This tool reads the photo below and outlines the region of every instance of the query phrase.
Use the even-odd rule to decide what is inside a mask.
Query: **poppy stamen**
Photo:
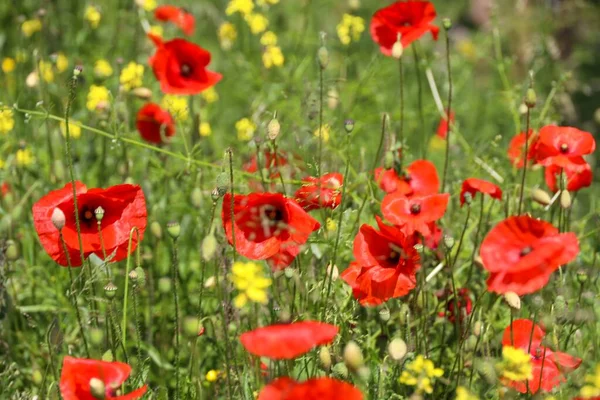
[[[528,247],[523,248],[520,253],[520,256],[523,257],[527,255],[533,251],[533,248],[530,246],[526,246]]]
[[[192,73],[192,67],[188,64],[182,64],[180,68],[180,72],[181,76],[186,77],[190,76]]]
[[[92,219],[93,215],[92,211],[88,209],[86,209],[83,214],[84,219],[88,220]]]
[[[562,143],[560,146],[560,151],[562,154],[566,154],[569,150],[569,147],[567,143]]]
[[[421,211],[421,205],[419,204],[413,204],[410,208],[410,210],[411,214],[416,215],[418,215]]]

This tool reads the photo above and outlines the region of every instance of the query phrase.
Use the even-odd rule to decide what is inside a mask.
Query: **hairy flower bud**
[[[562,190],[560,197],[560,204],[562,208],[567,209],[571,207],[572,203],[572,199],[570,194],[568,190]]]
[[[401,58],[403,54],[404,48],[400,40],[398,40],[393,44],[391,52],[392,57],[396,59],[400,59]]]
[[[279,122],[277,118],[276,112],[272,120],[268,123],[267,128],[267,136],[270,140],[274,140],[279,136],[281,127]]]
[[[343,355],[345,364],[347,365],[349,369],[356,371],[364,364],[364,360],[362,352],[360,348],[356,342],[352,341],[347,343],[344,349]]]
[[[90,391],[92,395],[95,399],[105,399],[106,397],[106,388],[104,382],[99,379],[94,377],[90,379],[89,383],[90,387]]]
[[[329,54],[327,49],[325,46],[321,46],[318,51],[317,56],[320,68],[325,69],[329,63]]]
[[[321,364],[325,370],[329,370],[331,368],[332,360],[330,352],[328,347],[327,346],[323,346],[322,348],[321,346],[319,353],[319,357]]]
[[[53,224],[57,230],[61,231],[64,226],[66,222],[66,218],[64,213],[60,208],[56,207],[53,211],[51,216],[51,220]]]
[[[545,206],[549,205],[552,201],[550,195],[545,191],[541,189],[537,188],[532,191],[532,199],[536,202],[544,206]]]
[[[217,247],[217,241],[213,233],[210,231],[209,235],[204,238],[201,246],[202,256],[205,261],[208,261],[212,259],[216,251]]]
[[[407,346],[405,342],[400,338],[395,338],[388,344],[388,352],[393,360],[398,361],[403,359],[407,353]]]
[[[516,293],[512,292],[508,292],[504,294],[504,299],[509,306],[510,307],[515,310],[520,310],[521,306],[521,302],[520,298]]]
[[[525,100],[524,102],[529,109],[534,108],[536,105],[537,99],[536,94],[533,88],[529,88],[526,93]]]

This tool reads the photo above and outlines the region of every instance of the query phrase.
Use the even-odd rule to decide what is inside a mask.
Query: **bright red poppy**
[[[462,187],[460,195],[460,201],[461,207],[465,202],[465,196],[468,192],[473,199],[476,193],[487,194],[491,197],[498,200],[502,200],[502,191],[500,187],[488,181],[480,179],[474,178],[469,178],[463,181]]]
[[[563,172],[566,179],[566,189],[571,192],[574,192],[591,185],[593,177],[590,165],[581,157],[574,157],[570,159],[570,163],[563,167],[552,165],[545,168],[545,179],[547,184],[551,191],[555,192],[560,190],[559,180],[562,172]]]
[[[297,190],[294,196],[297,202],[307,211],[323,208],[329,208],[334,209],[341,203],[341,187],[343,184],[343,175],[339,173],[330,173],[322,176],[319,184],[319,178],[313,177],[308,177],[304,178],[302,187]]]
[[[416,160],[407,167],[402,175],[399,176],[395,169],[376,168],[374,175],[379,187],[387,193],[393,193],[397,192],[406,196],[419,195],[425,195],[437,193],[440,187],[440,181],[434,164],[426,160]]]
[[[251,157],[249,161],[244,164],[242,168],[245,172],[263,174],[264,178],[268,178],[272,181],[268,187],[264,188],[260,180],[250,179],[248,182],[250,189],[256,192],[269,191],[276,191],[277,183],[273,182],[279,180],[282,172],[289,173],[289,177],[293,177],[301,170],[297,166],[297,161],[300,161],[299,156],[278,151],[276,155],[271,149],[265,149],[262,153],[260,159],[260,163],[258,162],[256,153]],[[262,169],[268,172],[259,171],[259,164]]]
[[[188,36],[192,35],[194,31],[195,27],[195,19],[193,15],[189,13],[184,9],[179,7],[168,5],[158,6],[155,10],[154,14],[156,19],[160,21],[167,22],[171,22],[177,26]]]
[[[303,210],[297,202],[278,193],[252,193],[248,195],[234,195],[234,221],[231,220],[231,194],[224,195],[222,211],[222,219],[226,235],[230,244],[232,244],[232,228],[235,232],[236,251],[243,256],[253,260],[261,260],[266,259],[274,270],[279,270],[287,267],[300,252],[300,246],[306,243],[311,233],[320,228],[320,223]]]
[[[418,232],[427,237],[432,233],[431,228],[431,223],[440,219],[445,214],[449,199],[449,194],[447,193],[408,197],[397,193],[385,195],[381,207],[384,217],[395,225],[401,226],[404,233],[408,235]]]
[[[434,39],[437,40],[439,28],[431,23],[436,18],[436,13],[433,3],[426,1],[412,1],[398,1],[388,6],[377,11],[373,16],[370,27],[371,36],[376,43],[379,44],[381,52],[387,56],[391,55],[392,48],[399,35],[403,47],[406,48],[413,42],[429,31]]]
[[[521,349],[531,355],[532,371],[532,378],[527,382],[504,381],[507,385],[514,388],[521,393],[527,393],[527,385],[532,394],[537,393],[540,388],[546,392],[551,390],[565,380],[563,373],[577,369],[580,365],[582,360],[565,353],[553,351],[549,348],[542,345],[543,339],[546,333],[539,325],[535,325],[532,321],[525,319],[519,319],[512,322],[512,340],[511,337],[511,328],[509,325],[504,332],[502,342],[502,346],[509,346]]]
[[[454,123],[455,119],[455,113],[451,111],[449,117],[449,119],[442,117],[438,126],[437,131],[437,136],[443,139],[446,139],[450,124]]]
[[[359,389],[346,382],[327,377],[314,378],[303,382],[298,382],[288,377],[280,377],[275,380],[263,388],[258,397],[258,400],[351,400],[362,400],[363,396]]]
[[[75,186],[77,195],[78,209],[84,258],[93,253],[104,259],[102,244],[108,259],[114,262],[120,261],[128,256],[128,245],[130,234],[133,228],[137,228],[140,236],[133,234],[131,249],[133,251],[142,239],[146,226],[146,204],[144,194],[139,185],[123,184],[103,189],[99,188],[89,189],[81,182],[76,182]],[[34,226],[44,248],[53,260],[64,267],[68,265],[67,256],[64,252],[60,238],[61,232],[67,249],[71,266],[82,266],[80,255],[78,236],[76,226],[72,186],[69,182],[63,188],[50,192],[33,205]],[[53,214],[58,215],[64,224],[60,233],[52,219]],[[99,232],[97,211],[103,212],[100,223],[101,239]]]
[[[211,60],[211,54],[206,50],[195,44],[179,38],[164,42],[158,37],[154,35],[149,35],[157,48],[155,54],[149,59],[149,63],[161,85],[161,90],[165,93],[186,95],[197,94],[213,86],[221,80],[222,75],[218,73],[212,72],[206,69]]]
[[[7,195],[7,194],[11,192],[11,188],[9,184],[6,182],[2,182],[2,183],[0,186],[0,193],[2,196],[3,197]]]
[[[339,331],[339,327],[332,325],[316,321],[302,321],[289,324],[277,324],[255,329],[240,335],[240,340],[245,349],[250,353],[256,356],[269,358],[278,360],[283,359],[294,359],[308,352],[317,346],[325,345],[331,343]]]
[[[592,153],[595,149],[595,140],[591,134],[573,127],[562,127],[550,125],[545,126],[540,129],[538,142],[536,152],[537,161],[544,166],[549,166],[553,165],[561,167],[566,167],[571,163],[570,158],[581,156]]]
[[[552,273],[561,266],[575,259],[579,252],[578,240],[574,233],[560,233],[552,224],[526,216],[514,216],[506,219],[494,227],[483,240],[480,251],[484,267],[490,274],[487,283],[489,291],[499,293],[514,292],[519,295],[530,294],[540,289],[546,285]]]
[[[175,125],[172,116],[167,110],[163,110],[158,104],[152,103],[146,103],[138,112],[136,122],[137,129],[143,139],[149,142],[159,144],[167,141],[163,139],[167,139],[175,134]]]
[[[148,387],[145,385],[125,395],[117,395],[117,392],[131,373],[131,367],[127,364],[119,362],[107,362],[98,360],[74,358],[66,355],[63,360],[63,366],[60,381],[60,392],[64,400],[95,400],[100,398],[120,400],[130,400],[142,398]]]
[[[525,162],[523,154],[525,149],[525,133],[523,132],[514,136],[510,141],[507,154],[510,161],[516,168],[523,168]],[[529,140],[527,156],[527,160],[533,163],[536,163],[535,157],[538,138],[539,137],[533,130],[529,130],[527,137]]]
[[[402,297],[410,292],[416,285],[415,275],[420,266],[419,254],[414,248],[415,241],[412,236],[407,236],[397,227],[385,225],[378,216],[376,218],[379,230],[366,224],[362,225],[354,241],[353,253],[356,260],[341,274],[341,278],[352,287],[354,296],[362,305],[371,306],[380,304],[392,298]]]
[[[461,288],[457,290],[457,297],[455,301],[452,289],[445,289],[438,292],[436,296],[440,302],[444,302],[446,305],[446,311],[440,311],[438,315],[441,317],[447,317],[449,321],[454,323],[456,319],[456,314],[455,310],[457,304],[459,311],[459,321],[461,322],[472,313],[472,302],[468,288]]]

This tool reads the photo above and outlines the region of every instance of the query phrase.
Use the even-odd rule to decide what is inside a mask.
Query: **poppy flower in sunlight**
[[[446,311],[440,311],[438,315],[441,317],[447,317],[450,322],[455,322],[456,318],[456,314],[455,310],[457,305],[459,310],[459,321],[462,321],[472,313],[472,302],[468,288],[462,288],[457,290],[457,297],[455,302],[452,290],[446,289],[439,291],[436,296],[440,302],[446,303]]]
[[[546,392],[551,390],[565,380],[563,373],[577,369],[580,365],[582,360],[565,353],[553,351],[549,348],[542,345],[543,339],[546,333],[539,325],[534,324],[531,320],[523,319],[519,319],[512,322],[512,335],[510,325],[505,329],[502,341],[502,346],[509,346],[520,349],[529,354],[532,366],[532,377],[527,381],[520,381],[520,382],[505,380],[505,384],[513,388],[522,393],[526,393],[528,386],[531,393],[537,393],[540,388]]]
[[[487,235],[481,244],[480,253],[484,267],[490,274],[487,283],[489,291],[499,293],[514,292],[519,295],[530,294],[540,289],[546,285],[552,273],[562,265],[572,261],[579,254],[579,245],[575,233],[560,233],[552,224],[526,216],[514,216],[506,219],[495,226]]]
[[[377,168],[375,171],[375,179],[381,189],[388,193],[398,192],[407,196],[418,195],[425,195],[437,193],[440,187],[440,181],[434,164],[426,160],[416,160],[405,169],[404,173],[400,175],[393,169]]]
[[[376,43],[379,44],[381,52],[387,56],[391,55],[393,45],[397,40],[400,34],[401,45],[405,48],[413,42],[429,31],[434,39],[437,40],[439,28],[431,23],[436,18],[436,13],[433,3],[426,1],[412,1],[398,1],[388,6],[377,11],[373,16],[370,27],[371,36]]]
[[[133,234],[131,248],[132,252],[142,239],[146,226],[146,204],[143,190],[138,185],[122,184],[103,189],[99,188],[89,189],[82,183],[77,181],[75,185],[78,207],[77,213],[79,217],[84,258],[93,253],[104,260],[104,251],[110,261],[117,262],[127,257],[130,233],[136,227],[140,235]],[[68,183],[61,189],[51,191],[34,204],[33,211],[34,227],[45,250],[56,263],[67,267],[68,261],[61,240],[61,233],[71,266],[82,266],[75,216],[72,184]]]
[[[175,127],[173,119],[171,115],[168,111],[161,108],[158,104],[152,103],[146,103],[138,112],[136,120],[136,126],[138,131],[143,139],[149,142],[159,144],[165,142],[165,139],[175,135]]]
[[[568,164],[563,167],[552,165],[545,168],[545,180],[549,188],[554,192],[560,190],[559,180],[562,171],[566,180],[566,184],[565,188],[569,191],[574,192],[591,185],[593,177],[590,165],[581,157],[573,157]]]
[[[588,132],[582,131],[573,127],[562,127],[552,125],[545,126],[540,129],[538,142],[536,152],[537,161],[544,166],[549,166],[553,165],[565,168],[571,163],[570,158],[581,156],[592,153],[595,149],[596,144],[593,136]]]
[[[394,224],[402,227],[403,232],[409,235],[418,232],[427,237],[432,233],[430,223],[437,221],[444,215],[449,201],[449,194],[447,193],[419,196],[407,197],[398,193],[393,193],[385,196],[382,202],[381,209],[384,216],[387,220]]]
[[[161,85],[161,90],[165,93],[186,95],[199,93],[213,86],[221,80],[222,75],[218,73],[212,72],[206,69],[211,60],[211,54],[206,50],[195,44],[182,39],[175,39],[165,42],[160,38],[154,35],[148,35],[157,48],[155,54],[149,59],[149,63]]]
[[[413,247],[415,243],[412,235],[407,237],[400,228],[384,224],[380,218],[376,216],[379,231],[366,224],[362,225],[354,241],[353,253],[356,260],[341,274],[341,278],[352,287],[354,296],[362,305],[371,306],[380,304],[392,298],[402,297],[410,292],[416,285],[415,275],[420,266],[418,253]]]
[[[346,382],[327,377],[313,378],[303,382],[298,382],[288,377],[279,377],[263,388],[258,396],[258,400],[314,400],[318,399],[337,400],[363,400],[363,396],[359,389]]]
[[[252,193],[248,195],[235,195],[233,208],[234,222],[231,218],[231,194],[224,195],[222,211],[222,219],[226,235],[231,245],[234,231],[235,237],[236,251],[243,256],[253,260],[261,260],[266,259],[274,270],[282,269],[288,266],[300,252],[300,246],[306,243],[311,233],[320,227],[320,223],[302,209],[297,202],[278,193]]]
[[[449,127],[449,125],[455,121],[455,113],[451,111],[449,117],[449,119],[442,117],[438,126],[437,131],[437,136],[441,138],[442,139],[446,139]]]
[[[334,209],[341,203],[341,187],[343,184],[343,176],[339,173],[330,173],[322,176],[319,184],[319,178],[313,177],[308,177],[304,178],[302,187],[297,190],[294,196],[297,202],[307,211],[323,208],[329,208]]]
[[[122,395],[118,395],[117,391],[129,376],[131,372],[131,367],[127,364],[119,362],[107,362],[98,360],[74,358],[66,355],[63,360],[63,366],[60,381],[60,392],[64,400],[82,400],[109,399],[131,400],[141,398],[147,390],[147,386],[145,385],[127,394]]]
[[[516,168],[523,168],[525,162],[523,154],[525,149],[525,133],[523,132],[514,136],[510,141],[507,154],[510,161]],[[536,163],[535,159],[538,136],[533,130],[529,130],[527,137],[529,140],[527,156],[527,160]]]
[[[192,35],[194,31],[195,27],[195,19],[193,15],[189,13],[184,9],[179,7],[168,5],[163,5],[165,6],[160,6],[155,9],[154,15],[157,20],[165,22],[171,22],[177,26],[188,36]]]
[[[502,200],[502,191],[500,187],[488,181],[480,179],[474,178],[469,178],[463,181],[462,187],[460,195],[460,201],[461,207],[466,202],[465,196],[468,192],[473,199],[476,193],[487,194],[491,197],[498,200]]]
[[[332,325],[316,321],[302,321],[289,324],[277,324],[255,329],[244,333],[240,335],[240,340],[245,349],[250,353],[256,356],[280,360],[283,359],[294,359],[308,352],[317,346],[324,345],[331,343],[339,331],[339,327]]]

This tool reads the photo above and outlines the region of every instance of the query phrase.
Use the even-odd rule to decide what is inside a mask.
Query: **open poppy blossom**
[[[462,207],[465,202],[465,196],[468,192],[473,199],[476,193],[487,194],[491,197],[501,201],[502,197],[502,191],[500,187],[488,181],[480,179],[474,178],[469,178],[463,181],[462,187],[460,195],[460,203]]]
[[[324,345],[331,343],[339,331],[339,327],[332,325],[316,321],[302,321],[289,324],[277,324],[255,329],[240,335],[240,340],[245,349],[250,353],[256,356],[269,358],[278,360],[285,359],[294,359],[308,352],[317,346]]]
[[[562,265],[572,261],[579,253],[578,239],[574,233],[560,233],[552,224],[526,216],[514,216],[506,219],[494,227],[484,239],[481,245],[480,252],[484,267],[490,274],[487,283],[489,291],[499,293],[514,292],[519,295],[530,294],[540,289],[546,285],[552,273]]]
[[[275,155],[275,152],[269,149],[265,149],[262,153],[260,159],[260,164],[255,153],[242,167],[243,170],[250,173],[256,173],[260,174],[264,172],[259,171],[259,167],[267,171],[264,177],[274,181],[279,179],[282,172],[289,172],[290,177],[294,177],[299,171],[296,161],[299,161],[299,157],[292,154],[279,151]],[[250,179],[248,183],[249,187],[256,192],[261,192],[265,190],[259,180]],[[275,191],[277,184],[272,182],[267,189],[270,191]]]
[[[438,316],[445,317],[451,322],[455,322],[457,313],[455,311],[457,304],[458,308],[459,320],[461,322],[472,313],[472,302],[468,288],[462,288],[457,290],[457,297],[455,302],[453,291],[449,289],[445,289],[438,292],[436,296],[440,302],[446,303],[446,310],[439,312]]]
[[[385,225],[378,216],[376,218],[379,230],[366,224],[362,225],[354,241],[353,253],[356,260],[341,274],[341,278],[352,287],[354,297],[359,301],[361,305],[372,306],[380,304],[392,298],[402,297],[410,292],[416,285],[415,275],[420,266],[418,253],[413,247],[415,243],[412,236],[407,236],[397,227]]]
[[[263,388],[258,397],[258,400],[315,400],[319,399],[328,400],[362,400],[363,396],[359,389],[346,382],[327,377],[314,378],[303,382],[298,382],[288,377],[280,377],[275,380]]]
[[[231,194],[224,195],[222,211],[222,219],[226,235],[230,244],[232,244],[232,231],[235,231],[236,252],[252,260],[261,260],[266,259],[275,271],[287,267],[300,252],[300,246],[306,243],[311,233],[320,228],[320,223],[303,210],[297,202],[278,193],[252,193],[248,195],[234,195],[234,221],[231,220]]]
[[[339,173],[330,173],[322,176],[319,184],[319,178],[313,177],[308,177],[304,178],[302,187],[297,190],[294,196],[297,202],[307,211],[323,208],[329,208],[334,209],[341,203],[341,187],[343,184],[343,175]]]
[[[521,349],[531,356],[532,368],[532,377],[527,382],[505,381],[507,385],[514,388],[521,393],[527,393],[527,386],[532,394],[539,392],[540,387],[544,391],[548,392],[565,380],[563,373],[577,369],[580,365],[582,360],[565,353],[553,351],[549,348],[542,345],[542,341],[546,333],[539,325],[534,324],[531,320],[523,319],[519,319],[512,322],[512,341],[511,338],[511,328],[509,325],[504,332],[502,342],[502,346],[509,346]]]
[[[126,400],[140,399],[145,393],[148,387],[145,385],[127,394],[117,394],[121,386],[129,376],[131,372],[131,367],[127,364],[119,362],[107,362],[98,360],[74,358],[66,355],[63,360],[63,364],[60,381],[60,392],[64,400],[95,400],[101,398],[105,399]]]
[[[173,119],[171,115],[167,110],[163,110],[158,104],[152,103],[147,103],[138,112],[136,120],[136,126],[138,131],[143,139],[149,142],[159,144],[165,142],[165,139],[175,135],[175,127]]]
[[[570,158],[581,156],[592,153],[595,149],[595,140],[591,134],[573,127],[562,127],[550,125],[545,126],[540,129],[536,153],[537,162],[545,166],[549,166],[553,165],[565,168],[571,163]]]
[[[387,193],[393,193],[397,192],[406,196],[419,195],[425,195],[437,193],[440,187],[440,181],[434,164],[426,160],[416,160],[407,167],[402,175],[398,175],[395,169],[376,168],[374,175],[379,187]]]
[[[194,31],[195,27],[195,19],[193,15],[189,13],[184,9],[179,7],[168,5],[165,5],[156,7],[154,15],[157,20],[165,22],[170,22],[176,25],[188,36],[192,35]]]
[[[455,119],[455,113],[451,111],[448,119],[442,117],[438,126],[437,131],[437,136],[443,139],[446,139],[450,124],[454,123]]]
[[[212,72],[206,69],[211,60],[211,55],[208,51],[193,43],[189,42],[184,39],[175,39],[165,42],[160,38],[155,35],[149,35],[150,39],[153,41],[157,48],[155,54],[149,59],[149,63],[161,85],[161,89],[164,93],[173,94],[189,95],[199,93],[213,86],[221,80],[222,75],[218,73]]]
[[[563,167],[560,167],[556,165],[551,165],[545,168],[545,181],[551,191],[556,192],[561,189],[558,183],[562,171],[566,180],[566,184],[565,188],[570,192],[574,192],[591,185],[593,177],[590,165],[581,157],[573,157],[568,164]]]
[[[432,233],[430,224],[440,219],[445,214],[449,199],[449,194],[447,193],[408,197],[397,193],[385,195],[381,207],[384,217],[395,225],[401,226],[404,233],[408,235],[418,232],[427,237]]]
[[[434,39],[437,40],[439,28],[431,23],[436,18],[436,13],[433,3],[426,1],[412,1],[398,1],[388,6],[377,11],[373,16],[370,27],[371,36],[376,43],[379,44],[381,52],[390,57],[393,46],[400,36],[401,43],[404,48],[408,47],[412,42],[416,40],[429,31]]]
[[[524,131],[514,136],[510,141],[507,154],[510,161],[516,168],[522,168],[525,164],[525,158],[523,154],[525,150],[525,139],[526,137]],[[535,159],[538,136],[534,131],[530,129],[527,135],[529,141],[527,155],[527,160],[536,163]]]
[[[134,227],[139,230],[139,235],[133,234],[131,249],[133,251],[142,239],[146,226],[146,206],[144,194],[139,185],[123,184],[103,189],[98,188],[88,189],[82,182],[76,182],[75,187],[77,195],[78,209],[84,258],[93,253],[104,259],[102,247],[111,261],[117,262],[127,257],[130,233]],[[61,242],[60,235],[62,233],[71,266],[82,266],[76,226],[72,184],[68,183],[63,188],[50,192],[33,205],[34,227],[45,250],[56,263],[67,267],[68,261]],[[64,225],[60,232],[57,228],[56,222]]]

